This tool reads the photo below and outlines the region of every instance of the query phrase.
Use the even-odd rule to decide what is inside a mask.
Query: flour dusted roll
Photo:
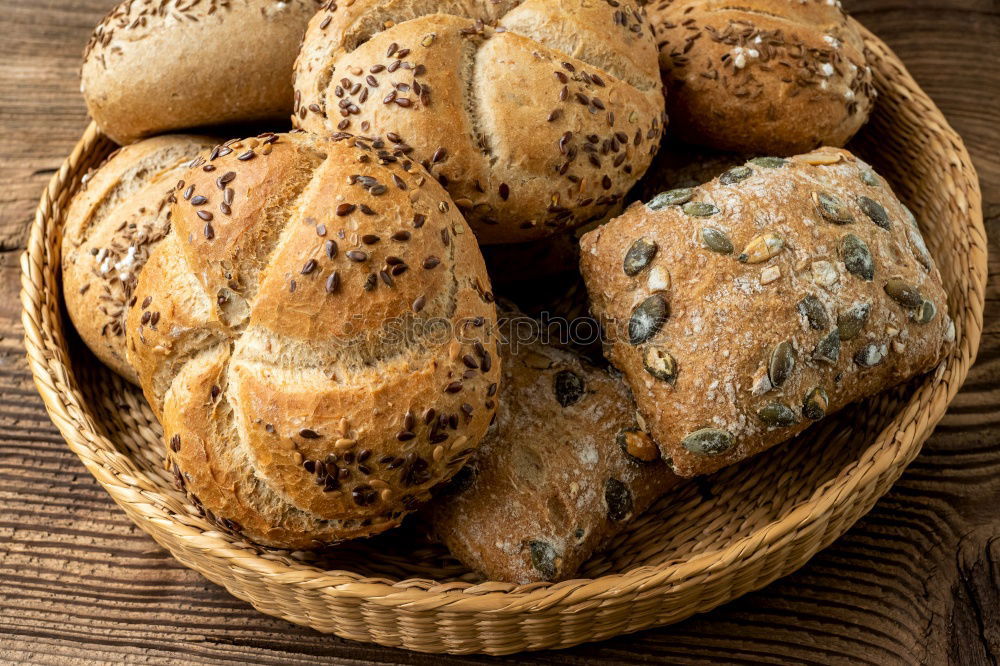
[[[708,473],[788,439],[814,422],[850,403],[934,368],[954,333],[940,276],[911,213],[893,194],[888,184],[848,151],[827,149],[790,159],[756,158],[699,187],[664,192],[645,204],[634,204],[621,216],[581,239],[582,269],[595,314],[606,324],[609,360],[625,374],[650,434],[680,476]]]
[[[152,250],[169,231],[170,206],[178,180],[198,153],[214,144],[211,138],[185,135],[167,135],[140,142],[119,150],[86,178],[67,211],[62,246],[62,272],[64,299],[68,313],[82,339],[101,361],[130,381],[138,383],[137,375],[125,360],[125,320],[129,307],[134,304],[133,293],[137,277]]]
[[[176,193],[171,233],[152,255],[139,280],[127,324],[128,358],[137,371],[146,397],[163,424],[168,460],[181,485],[220,525],[268,547],[305,548],[388,530],[427,496],[430,488],[455,473],[477,446],[493,415],[500,370],[494,338],[495,312],[489,281],[473,235],[442,188],[417,164],[379,161],[377,145],[346,135],[323,139],[295,132],[228,142],[199,158]]]
[[[142,137],[171,130],[226,123],[285,119],[293,106],[291,79],[292,66],[307,23],[320,5],[319,0],[123,0],[97,25],[85,51],[81,75],[81,88],[90,114],[104,132],[119,143],[129,143]]]
[[[740,153],[789,155],[804,152],[822,145],[843,146],[866,121],[876,96],[861,34],[843,12],[839,0],[752,0],[736,4],[719,0],[653,0],[647,6],[659,49],[672,135],[685,141]]]
[[[450,193],[483,244],[521,242],[540,238],[612,215],[628,190],[647,168],[664,129],[663,102],[655,45],[643,10],[632,0],[611,3],[579,0],[452,0],[447,2],[358,0],[352,3],[330,2],[311,20],[295,70],[296,108],[293,119],[297,126],[320,134],[341,130],[383,138],[390,154],[407,156],[425,165]]]

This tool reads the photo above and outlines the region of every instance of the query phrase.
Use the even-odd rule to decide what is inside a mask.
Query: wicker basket
[[[853,147],[893,183],[896,191],[916,212],[945,281],[959,342],[935,373],[846,410],[792,442],[666,497],[583,569],[581,579],[555,584],[516,585],[479,581],[438,546],[417,541],[405,532],[349,544],[325,556],[263,552],[216,530],[174,488],[161,463],[161,430],[139,392],[103,368],[71,334],[60,306],[59,257],[63,213],[82,176],[114,147],[92,124],[42,196],[23,261],[23,319],[29,363],[50,416],[74,452],[131,519],[182,562],[264,612],[347,638],[430,652],[505,654],[523,650],[564,647],[674,622],[715,607],[794,571],[863,516],[913,459],[965,379],[981,338],[986,272],[986,245],[978,181],[963,143],[885,44],[864,30],[880,95],[874,116]]]

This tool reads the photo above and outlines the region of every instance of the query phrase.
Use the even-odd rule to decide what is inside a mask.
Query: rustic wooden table
[[[997,0],[850,0],[847,8],[891,45],[964,138],[981,176],[991,251],[985,327],[979,358],[964,388],[915,463],[870,515],[798,573],[711,613],[671,627],[568,650],[511,657],[503,661],[584,662],[905,663],[1000,664],[1000,94],[1000,5]],[[23,356],[18,297],[18,259],[39,193],[88,122],[78,90],[78,64],[85,39],[113,0],[0,0],[0,351],[0,662],[208,662],[226,660],[281,664],[321,661],[431,664],[476,662],[484,659],[429,656],[341,640],[265,616],[179,564],[127,520],[64,444],[41,406]]]

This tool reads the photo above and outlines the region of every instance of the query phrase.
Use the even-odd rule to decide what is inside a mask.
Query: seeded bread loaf
[[[62,267],[64,298],[67,311],[82,339],[101,361],[130,381],[138,383],[137,375],[125,360],[125,319],[137,278],[151,251],[169,231],[169,205],[176,183],[196,155],[214,142],[208,137],[169,135],[146,140],[119,150],[97,169],[87,175],[67,211],[62,242]]]
[[[319,6],[319,0],[126,0],[115,7],[96,28],[86,48],[81,73],[81,89],[91,116],[108,136],[122,144],[165,131],[226,123],[284,119],[291,112],[293,97],[291,82],[292,66],[308,21]]]
[[[370,144],[346,135],[321,139],[302,132],[229,142],[200,157],[185,176],[172,209],[172,233],[156,248],[139,279],[127,324],[127,355],[164,430],[168,460],[182,488],[220,525],[268,547],[304,548],[375,533],[396,525],[434,486],[457,471],[476,447],[492,418],[499,374],[494,342],[495,308],[481,255],[472,233],[443,190],[419,165],[401,161],[382,164]]]
[[[736,152],[787,155],[804,152],[823,145],[843,146],[867,120],[875,95],[863,40],[842,10],[839,0],[754,0],[736,5],[722,0],[654,0],[646,6],[658,43],[672,134],[685,141]]]
[[[520,583],[563,580],[572,576],[593,551],[677,483],[678,478],[670,474],[648,436],[637,427],[631,394],[619,377],[589,365],[571,353],[535,342],[518,348],[503,347],[503,381],[496,421],[471,461],[430,506],[430,522],[436,534],[463,563],[493,580]]]
[[[662,92],[651,28],[634,0],[615,2],[580,0],[392,0],[359,0],[353,3],[328,2],[310,23],[296,67],[296,126],[318,133],[344,130],[383,138],[388,155],[407,155],[422,163],[446,187],[483,244],[521,242],[539,238],[608,216],[646,169],[656,151],[664,128]]]
[[[800,432],[812,422],[849,404],[935,367],[954,332],[940,278],[911,213],[896,199],[887,183],[846,150],[826,149],[792,159],[756,158],[701,187],[665,192],[645,205],[634,204],[624,214],[581,239],[582,269],[594,311],[606,328],[609,360],[626,375],[647,428],[678,475],[685,476],[707,473],[757,453]]]

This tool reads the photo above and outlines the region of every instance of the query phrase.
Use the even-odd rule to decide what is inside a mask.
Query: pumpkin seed
[[[892,278],[886,284],[884,289],[887,294],[900,305],[907,308],[917,308],[921,306],[924,300],[918,289],[912,285],[899,278]]]
[[[852,223],[854,220],[853,214],[849,211],[844,203],[835,195],[824,192],[813,192],[812,197],[822,217],[832,223],[841,225]]]
[[[659,210],[672,205],[679,205],[684,204],[691,200],[693,193],[693,188],[679,188],[666,191],[658,194],[646,204],[647,208],[654,210]]]
[[[912,317],[914,322],[920,324],[926,324],[933,320],[937,313],[937,309],[933,302],[929,300],[924,300],[919,309]]]
[[[755,264],[766,261],[775,256],[784,248],[784,239],[771,231],[754,237],[747,245],[738,257],[739,262]]]
[[[830,324],[830,320],[825,307],[818,297],[811,295],[807,295],[798,303],[797,308],[800,314],[804,316],[813,330],[824,330],[828,328]]]
[[[677,365],[675,359],[667,351],[650,346],[644,350],[643,357],[643,364],[646,371],[652,376],[658,380],[673,384],[676,380],[677,374]]]
[[[886,352],[885,347],[872,343],[861,348],[854,356],[854,362],[861,367],[873,367],[878,365],[884,360]]]
[[[749,177],[752,173],[752,168],[745,166],[738,166],[732,168],[720,175],[719,182],[724,185],[731,185],[741,181]]]
[[[712,227],[704,227],[701,231],[702,240],[709,249],[720,254],[732,254],[734,247],[731,241],[723,231]]]
[[[803,402],[802,412],[805,417],[814,421],[819,420],[825,417],[829,404],[829,399],[826,391],[821,387],[814,387],[806,396]]]
[[[607,515],[608,519],[614,522],[619,522],[629,517],[633,510],[633,500],[631,492],[625,484],[621,481],[610,477],[605,484],[605,492],[604,494],[607,507]]]
[[[779,157],[764,156],[751,159],[750,162],[755,165],[766,168],[780,168],[786,165],[788,161]]]
[[[668,304],[661,294],[653,294],[633,309],[628,324],[628,336],[630,344],[637,345],[647,341],[658,333],[669,312]]]
[[[818,342],[813,352],[813,359],[822,362],[834,364],[838,361],[841,348],[841,334],[839,330],[835,328]]]
[[[859,196],[858,203],[864,213],[878,226],[887,230],[891,229],[891,224],[887,213],[884,207],[876,201],[866,196]]]
[[[682,209],[687,215],[697,217],[708,217],[716,214],[720,211],[715,205],[705,202],[688,202],[683,205]]]
[[[776,346],[771,354],[768,366],[768,376],[773,387],[780,387],[787,380],[794,368],[795,364],[795,351],[793,345],[787,341],[783,341]]]
[[[657,244],[653,241],[644,238],[640,238],[633,242],[626,254],[623,263],[623,267],[624,273],[628,276],[635,276],[647,267],[656,255],[658,248]]]
[[[861,181],[865,184],[873,187],[878,186],[878,180],[876,176],[873,171],[869,170],[862,170],[860,173],[860,177]]]
[[[531,562],[533,567],[547,580],[555,578],[557,571],[556,561],[558,556],[552,545],[543,541],[532,540],[528,543]]]
[[[798,418],[793,410],[784,404],[778,403],[769,403],[757,411],[758,416],[764,423],[770,427],[787,427],[795,424],[798,420]]]
[[[838,325],[840,340],[846,341],[854,339],[859,334],[866,323],[869,316],[871,307],[866,303],[856,303],[846,311],[838,316],[837,327]]]
[[[874,262],[867,244],[859,237],[853,234],[847,234],[841,238],[841,257],[848,272],[866,281],[871,281],[874,276]]]
[[[933,261],[924,239],[918,227],[914,225],[907,229],[907,233],[911,246],[911,252],[920,264],[929,272],[932,271]]]
[[[617,443],[627,457],[641,463],[647,463],[652,462],[658,459],[660,455],[659,449],[648,434],[640,430],[635,429],[633,430],[623,430],[619,432],[616,438]]]
[[[585,390],[585,385],[583,379],[573,372],[569,370],[562,370],[555,375],[554,380],[554,390],[556,398],[560,405],[565,408],[577,402],[583,397]]]
[[[702,428],[691,433],[682,440],[682,444],[685,449],[696,454],[712,456],[722,454],[731,449],[735,442],[731,434],[724,430],[713,428]]]

